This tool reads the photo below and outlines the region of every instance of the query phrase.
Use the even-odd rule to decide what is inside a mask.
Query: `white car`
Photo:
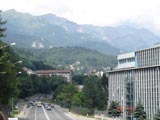
[[[8,120],[18,120],[18,118],[8,118]]]
[[[51,106],[49,106],[48,105],[47,110],[51,110]]]

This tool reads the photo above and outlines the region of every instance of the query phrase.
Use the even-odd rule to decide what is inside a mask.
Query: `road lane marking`
[[[43,110],[47,119],[48,120],[50,120],[47,113],[46,112],[43,105],[42,106]]]
[[[37,120],[36,116],[37,112],[37,108],[36,106],[35,115],[35,120]]]

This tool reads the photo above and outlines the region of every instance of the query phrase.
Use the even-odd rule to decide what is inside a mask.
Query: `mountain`
[[[88,25],[82,26],[84,27],[82,28],[86,30],[83,32],[85,32],[93,35],[99,39],[101,39],[106,42],[122,51],[132,51],[138,49],[140,49],[152,46],[154,44],[160,42],[160,37],[156,36],[155,34],[148,30],[143,28],[138,28],[127,25],[123,25],[115,27],[98,27]],[[97,34],[94,34],[95,33]]]
[[[96,51],[80,47],[68,47],[62,48],[64,47],[57,47],[59,48],[53,47],[55,48],[47,49],[33,49],[25,48],[27,49],[21,48],[14,48],[15,52],[19,55],[20,59],[23,60],[23,65],[29,68],[35,69],[38,67],[42,69],[48,68],[48,65],[58,69],[67,68],[74,69],[72,70],[76,72],[78,71],[84,73],[85,73],[93,69],[100,70],[106,70],[104,69],[110,66],[111,67],[115,66],[117,62],[116,60],[116,56],[103,54]]]
[[[102,27],[90,25],[79,25],[64,18],[55,16],[56,15],[51,14],[47,14],[39,16],[34,16],[30,14],[26,13],[21,13],[14,10],[7,10],[9,11],[4,11],[2,14],[3,19],[7,20],[7,24],[6,25],[7,29],[6,33],[7,35],[5,39],[3,40],[6,42],[16,42],[18,47],[32,48],[30,47],[41,48],[63,47],[70,46],[78,46],[87,48],[99,51],[99,52],[107,54],[116,54],[120,52],[121,51],[131,51],[137,49],[151,46],[151,45],[160,41],[160,38],[152,33],[152,32],[146,29],[142,28],[137,28],[129,26],[123,25],[115,27],[108,27],[110,26]]]

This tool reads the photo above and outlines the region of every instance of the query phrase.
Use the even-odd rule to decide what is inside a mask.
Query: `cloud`
[[[160,11],[160,1],[158,0],[0,0],[0,8],[3,10],[12,9],[16,9],[17,11],[24,12],[28,12],[34,15],[41,15],[47,13],[52,13],[57,15],[58,16],[64,17],[70,20],[78,23],[83,24],[106,25],[118,25],[128,20],[131,21],[137,22],[137,24],[142,24],[147,27],[151,27],[156,30],[160,30],[160,19],[159,15]]]

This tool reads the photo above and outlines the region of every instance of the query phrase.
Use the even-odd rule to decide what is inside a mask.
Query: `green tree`
[[[138,120],[145,120],[146,118],[146,111],[145,113],[144,108],[141,102],[138,102],[138,103],[134,112],[134,117]]]
[[[5,36],[4,32],[6,31],[6,28],[2,27],[2,24],[3,26],[6,22],[7,21],[3,21],[1,16],[1,12],[2,12],[0,9],[0,40],[1,42],[1,38]]]
[[[65,84],[62,84],[58,85],[58,86],[55,90],[53,94],[53,100],[57,102],[58,104],[59,101],[56,101],[58,95],[62,93],[64,85]],[[62,101],[60,101],[60,102],[61,102]]]
[[[117,101],[111,101],[110,105],[108,109],[108,113],[110,117],[119,117],[121,115],[121,111],[118,109],[119,105],[119,102]]]
[[[19,87],[20,92],[19,97],[22,98],[28,97],[34,94],[34,91],[31,77],[26,73],[24,72],[22,72],[19,76],[18,78],[20,82]]]
[[[14,52],[9,47],[5,47],[3,46],[7,45],[2,42],[2,39],[5,35],[4,31],[5,33],[6,28],[3,27],[3,26],[6,22],[7,21],[3,21],[1,15],[0,16],[0,109],[1,109],[6,112],[8,111],[7,107],[9,104],[9,100],[14,97],[15,98],[16,98],[19,92],[18,89],[18,80],[16,75],[17,69],[13,63],[17,61],[13,61],[17,59],[15,56]],[[0,12],[1,14],[1,10]]]
[[[14,97],[14,99],[18,97],[19,92],[18,87],[19,81],[18,81],[16,73],[17,73],[17,68],[13,63],[15,62],[11,62],[12,56],[12,54],[10,54],[9,49],[10,48],[4,48],[6,49],[1,49],[0,52],[0,107],[3,111],[7,113],[8,109],[8,105],[10,106],[9,102],[11,98],[13,99]],[[2,45],[1,43],[0,46]]]
[[[94,110],[95,106],[95,101],[96,87],[95,89],[96,86],[95,85],[98,79],[98,77],[96,76],[91,76],[87,78],[86,78],[84,82],[84,86],[83,91],[85,98],[85,107],[86,107],[90,109]]]
[[[32,75],[29,77],[31,77],[33,88],[34,93],[40,93],[39,90],[40,92],[40,87],[42,83],[40,77],[36,75]]]
[[[109,93],[108,88],[108,78],[105,73],[104,73],[101,79],[100,79],[102,87],[105,93],[105,94],[106,99],[105,97],[106,102],[106,106],[108,103],[108,97]]]
[[[20,82],[19,86],[20,92],[20,97],[23,98],[30,96],[36,93],[53,93],[51,92],[55,93],[53,95],[53,99],[55,99],[57,95],[61,92],[62,92],[61,85],[66,84],[65,78],[64,77],[56,76],[49,77],[33,75],[28,75],[27,73],[21,72],[23,73],[18,76]]]
[[[16,77],[16,71],[13,67],[12,63],[9,61],[5,62],[5,61],[2,60],[4,59],[0,59],[0,69],[1,67],[0,76],[0,82],[1,80],[0,89],[1,87],[0,94],[0,104],[2,104],[7,105],[10,98],[10,97],[14,97],[12,96],[16,97],[18,94],[18,88],[17,90],[18,84],[18,79]]]
[[[74,75],[72,79],[73,81],[74,82],[80,85],[83,85],[84,81],[87,77],[88,76],[80,75]]]
[[[85,79],[84,84],[83,92],[85,97],[85,107],[90,108],[88,109],[94,110],[94,108],[96,108],[100,110],[104,110],[107,106],[106,100],[107,96],[106,98],[106,93],[101,83],[100,79],[96,76],[89,76],[89,77]]]
[[[39,77],[41,81],[40,88],[39,90],[41,94],[42,93],[46,94],[47,92],[47,94],[51,93],[51,87],[49,83],[49,81],[50,77],[41,76],[43,77]],[[36,87],[36,86],[35,85],[35,87]]]
[[[63,84],[67,83],[65,79],[67,79],[61,76],[57,76],[56,75],[52,76],[49,80],[49,84],[53,92],[54,91],[58,88],[59,85],[63,85]]]
[[[72,101],[74,94],[76,94],[78,90],[77,89],[75,85],[71,84],[68,84],[64,85],[64,86],[61,93],[57,96],[57,100],[61,102],[61,103],[69,108],[69,111],[72,105]]]
[[[105,73],[104,73],[101,79],[101,83],[104,89],[108,90],[108,78]]]
[[[158,109],[156,114],[155,114],[153,119],[156,120],[160,120],[160,109]]]
[[[77,93],[73,95],[72,100],[72,105],[80,107],[83,107],[84,106],[85,96],[84,98],[84,93],[82,92],[77,92]]]

